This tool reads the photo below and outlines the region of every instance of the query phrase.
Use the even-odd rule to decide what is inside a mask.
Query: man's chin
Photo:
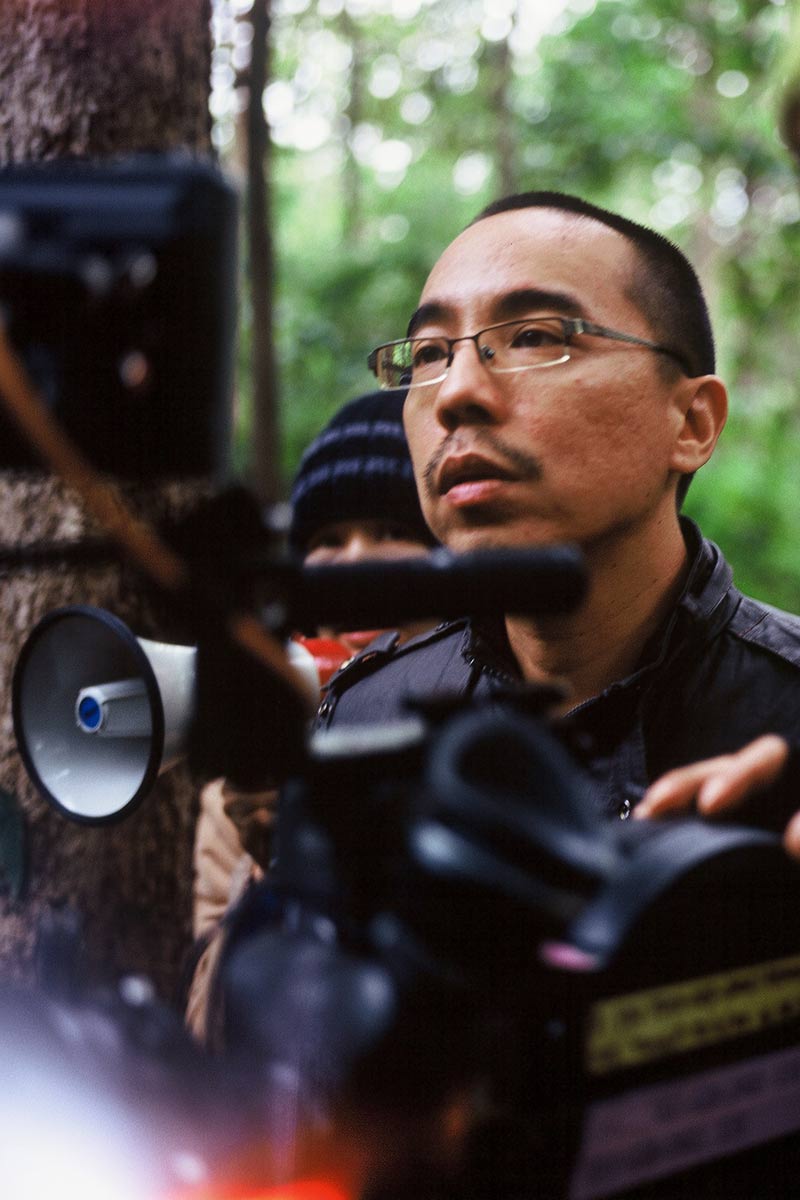
[[[426,518],[434,534],[442,544],[455,553],[465,553],[476,549],[507,545],[510,525],[507,512],[498,512],[489,506],[473,506],[469,509],[456,512],[431,513]],[[437,515],[441,518],[436,520]]]
[[[496,549],[521,549],[541,545],[551,545],[570,540],[552,523],[545,521],[519,523],[507,520],[476,522],[469,525],[450,529],[439,534],[440,540],[454,553],[466,553],[474,551]]]
[[[513,536],[510,530],[501,526],[486,525],[481,527],[475,527],[468,530],[459,530],[453,533],[444,540],[449,550],[456,554],[463,554],[485,550],[508,549],[518,549],[532,544],[530,540]]]

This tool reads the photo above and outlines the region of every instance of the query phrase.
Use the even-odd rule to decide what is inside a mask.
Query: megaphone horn
[[[183,757],[194,704],[196,648],[138,639],[124,623],[106,610],[84,606],[71,606],[51,611],[36,625],[24,645],[16,665],[13,682],[13,721],[18,748],[31,779],[44,797],[71,818],[97,824],[115,819],[131,811],[151,790],[159,773]]]
[[[12,688],[13,717],[17,746],[28,773],[41,795],[66,815],[81,822],[102,823],[126,816],[149,794],[159,774],[184,757],[195,705],[196,647],[138,639],[120,619],[105,610],[87,606],[70,606],[51,611],[33,629],[21,651],[15,669]],[[316,658],[305,646],[291,640],[286,647],[290,663],[299,673],[313,701],[319,696],[320,673]]]

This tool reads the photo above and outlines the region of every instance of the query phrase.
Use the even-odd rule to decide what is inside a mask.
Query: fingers
[[[702,785],[713,780],[716,772],[723,772],[730,759],[729,755],[675,769],[662,776],[648,788],[632,815],[636,818],[659,817],[691,808],[695,802]]]
[[[717,757],[674,770],[664,775],[648,789],[633,814],[637,818],[658,817],[696,807],[701,814],[709,816],[725,812],[739,805],[748,795],[761,790],[776,781],[788,759],[789,748],[784,739],[774,735],[764,735],[736,753]],[[796,834],[800,853],[800,824]]]
[[[800,811],[793,816],[787,826],[784,835],[784,845],[788,853],[794,857],[800,859]]]

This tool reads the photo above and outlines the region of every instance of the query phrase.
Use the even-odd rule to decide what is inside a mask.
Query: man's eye
[[[510,343],[512,347],[524,349],[528,348],[549,347],[564,344],[564,339],[560,331],[552,330],[545,327],[532,325],[520,328],[515,333]]]
[[[432,342],[420,342],[412,343],[412,366],[416,368],[432,364],[439,363],[447,358],[447,351],[444,343]]]

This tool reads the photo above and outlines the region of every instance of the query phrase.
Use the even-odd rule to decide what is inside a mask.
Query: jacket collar
[[[631,675],[609,686],[603,694],[625,691],[634,685],[636,690],[645,683],[646,678],[671,659],[682,653],[689,644],[695,648],[709,642],[726,625],[742,598],[733,586],[732,570],[716,544],[704,538],[698,526],[689,518],[681,516],[680,523],[690,560],[690,566],[683,589],[672,611],[644,648],[639,664]]]
[[[660,662],[664,659],[677,627],[693,639],[699,638],[703,643],[712,639],[727,623],[742,598],[733,585],[733,573],[718,546],[703,537],[697,525],[687,517],[681,517],[681,527],[690,557],[691,564],[683,590],[672,612],[648,648],[647,657]]]
[[[686,637],[706,643],[726,625],[741,598],[734,587],[731,568],[716,544],[704,538],[698,526],[689,517],[681,517],[680,522],[690,560],[690,566],[683,589],[672,611],[645,647],[638,666],[631,675],[611,685],[603,694],[634,684],[666,661],[670,654],[685,646]],[[473,622],[461,652],[469,659],[476,659],[490,669],[514,678],[519,678],[518,668],[507,641],[502,620]]]
[[[685,586],[676,607],[683,610],[694,620],[702,623],[713,622],[716,629],[721,609],[728,609],[730,600],[734,600],[734,607],[738,604],[739,596],[733,587],[733,573],[718,546],[703,537],[697,525],[687,517],[681,517],[681,527],[692,562]]]

